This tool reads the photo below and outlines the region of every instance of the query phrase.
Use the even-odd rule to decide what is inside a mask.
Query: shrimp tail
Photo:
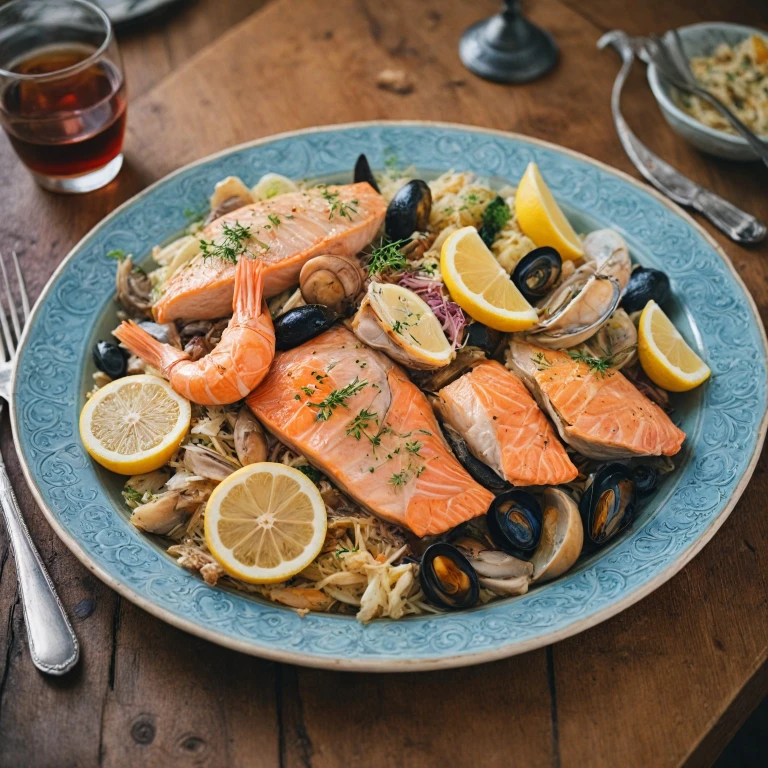
[[[133,354],[141,358],[144,362],[168,375],[173,364],[189,357],[186,353],[171,346],[160,342],[153,337],[149,333],[132,321],[124,321],[113,333]]]
[[[263,288],[263,263],[259,260],[242,255],[236,267],[233,306],[233,323],[244,325],[255,320],[262,314]]]

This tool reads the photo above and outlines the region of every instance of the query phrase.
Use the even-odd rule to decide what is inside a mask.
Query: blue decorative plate
[[[754,303],[725,255],[692,219],[645,186],[582,155],[521,136],[445,124],[373,123],[325,128],[283,135],[238,147],[177,171],[117,209],[77,245],[53,276],[37,304],[22,345],[14,378],[13,427],[29,482],[51,525],[76,556],[105,582],[139,606],[170,623],[226,646],[273,659],[320,667],[374,670],[429,669],[470,664],[520,653],[582,631],[629,606],[670,578],[701,549],[728,516],[754,469],[766,429],[766,339]],[[122,480],[95,465],[81,448],[77,421],[92,374],[91,346],[115,327],[114,264],[104,254],[118,248],[141,256],[185,227],[184,208],[202,209],[216,181],[235,174],[252,184],[270,170],[295,178],[349,178],[358,153],[365,152],[375,169],[392,153],[403,164],[434,173],[448,169],[469,170],[502,182],[516,183],[529,161],[534,160],[579,232],[610,225],[624,235],[635,260],[667,271],[675,297],[666,309],[711,367],[714,375],[703,387],[675,400],[675,417],[688,436],[676,470],[647,502],[635,524],[612,545],[580,563],[562,579],[536,587],[527,594],[460,613],[359,624],[354,618],[317,614],[300,617],[292,610],[226,589],[209,587],[197,576],[179,567],[161,545],[132,528],[120,494]]]

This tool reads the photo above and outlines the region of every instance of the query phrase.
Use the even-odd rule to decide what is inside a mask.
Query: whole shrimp
[[[221,405],[233,403],[248,395],[264,378],[273,360],[275,351],[275,334],[270,314],[263,299],[263,262],[243,256],[239,260],[235,277],[233,315],[218,344],[210,354],[196,361],[191,360],[190,355],[175,347],[160,342],[132,321],[124,321],[113,334],[133,353],[164,374],[175,391],[197,404],[206,405]]]

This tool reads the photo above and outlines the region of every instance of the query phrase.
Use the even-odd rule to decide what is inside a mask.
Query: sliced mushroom
[[[468,558],[479,576],[491,579],[505,580],[510,579],[516,579],[522,577],[531,578],[534,568],[530,562],[519,559],[502,551],[494,550],[483,550]]]
[[[156,493],[166,484],[170,476],[170,471],[165,467],[149,473],[133,476],[126,482],[125,487],[133,490],[143,495],[145,492]]]
[[[202,336],[198,336],[192,338],[184,347],[184,351],[188,354],[193,362],[198,360],[207,355],[210,351],[210,347]]]
[[[239,177],[230,176],[217,183],[210,201],[211,211],[204,221],[205,225],[228,213],[255,202],[253,195]]]
[[[547,488],[542,497],[543,518],[541,540],[531,560],[533,567],[533,581],[548,581],[562,574],[572,567],[581,553],[583,542],[583,526],[578,507],[570,496],[558,488]]]
[[[266,461],[268,453],[268,446],[267,439],[259,422],[247,407],[243,406],[240,410],[234,428],[234,441],[238,458],[243,466],[260,462]]]
[[[235,471],[236,467],[230,462],[215,452],[198,445],[189,445],[185,447],[184,461],[185,467],[194,475],[217,481],[223,480]]]
[[[151,298],[153,286],[151,280],[144,271],[135,268],[131,257],[129,256],[120,262],[117,269],[116,278],[116,284],[117,298],[124,308],[134,315],[140,315],[151,316],[152,303]]]
[[[480,577],[479,582],[480,586],[500,596],[506,596],[521,595],[527,593],[530,579],[527,575],[508,579],[495,579]]]
[[[313,257],[303,265],[300,275],[300,284],[301,294],[307,304],[319,304],[327,306],[340,314],[353,304],[363,287],[364,275],[356,259],[328,254]]]
[[[130,519],[131,523],[138,528],[149,533],[161,535],[167,534],[187,518],[187,512],[176,508],[180,493],[172,491],[135,508]]]
[[[146,331],[154,338],[161,342],[175,347],[181,349],[181,338],[174,323],[169,323],[161,324],[150,321],[139,322],[140,327]]]

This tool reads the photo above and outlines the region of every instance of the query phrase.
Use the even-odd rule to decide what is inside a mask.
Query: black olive
[[[642,464],[635,467],[632,471],[632,480],[634,481],[638,495],[646,495],[651,493],[656,488],[658,481],[658,471],[652,466]]]
[[[522,559],[529,559],[533,554],[541,538],[543,513],[540,505],[536,498],[526,491],[515,489],[499,494],[492,503],[487,515],[488,530],[495,544],[509,554]]]
[[[464,609],[473,606],[479,599],[479,585],[476,572],[468,560],[455,546],[442,542],[430,545],[424,552],[419,573],[421,586],[428,599],[439,607],[450,610]]]
[[[557,282],[561,274],[562,260],[557,250],[551,247],[545,246],[532,250],[518,262],[512,274],[512,281],[527,300],[533,302],[547,295]]]
[[[423,180],[412,180],[403,186],[396,194],[388,206],[385,218],[385,234],[390,241],[398,241],[409,238],[414,232],[422,232],[427,230],[431,212],[432,198],[429,186]]]
[[[609,541],[633,520],[636,512],[636,487],[629,470],[623,464],[613,463],[604,466],[594,475],[591,483],[586,489],[579,504],[586,540],[595,545],[602,545]]]
[[[96,367],[113,379],[120,378],[126,374],[127,362],[126,358],[121,349],[116,344],[106,341],[98,341],[93,348],[93,357]]]
[[[466,442],[458,432],[449,425],[443,424],[443,432],[455,456],[471,477],[482,486],[495,493],[501,492],[508,487],[508,483],[487,465],[471,453]]]
[[[274,319],[274,326],[277,350],[287,350],[301,345],[329,329],[338,318],[337,314],[324,305],[312,304],[291,309]]]
[[[375,191],[380,193],[380,190],[378,186],[365,154],[360,154],[356,162],[354,170],[354,183],[367,182]]]
[[[642,310],[650,300],[654,300],[658,304],[663,304],[670,295],[670,282],[668,276],[663,272],[655,269],[638,266],[631,273],[621,304],[627,313],[631,313]]]

